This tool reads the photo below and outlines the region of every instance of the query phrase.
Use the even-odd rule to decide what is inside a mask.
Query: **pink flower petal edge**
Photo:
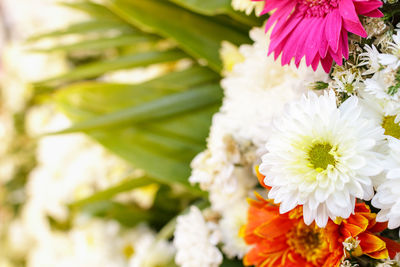
[[[378,0],[252,0],[255,1],[264,1],[265,5],[261,15],[273,11],[266,24],[266,31],[270,30],[273,26],[268,54],[274,53],[275,60],[281,55],[281,61],[282,65],[290,64],[293,58],[297,68],[302,60],[305,56],[306,66],[312,66],[315,72],[320,62],[325,71],[329,73],[334,60],[338,65],[343,65],[343,57],[347,60],[349,55],[348,38],[348,32],[358,35],[365,38],[367,34],[360,21],[359,15],[371,17],[383,17],[382,12],[377,9],[383,5],[382,1]]]

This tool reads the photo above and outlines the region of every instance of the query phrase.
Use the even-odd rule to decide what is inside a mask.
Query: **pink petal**
[[[376,10],[383,5],[382,1],[374,0],[376,1],[353,1],[357,14],[363,15],[367,14],[372,11]]]
[[[366,14],[364,14],[364,16],[373,17],[379,18],[384,16],[384,14],[379,10],[376,10],[372,11]]]
[[[343,25],[346,30],[360,36],[364,38],[368,36],[361,23],[355,10],[355,8],[352,0],[341,0],[339,4],[339,10],[341,15],[343,19]]]
[[[330,53],[329,55],[328,53],[326,57],[321,59],[321,62],[322,66],[326,73],[329,73],[332,65],[333,60],[331,56],[330,57]]]
[[[342,22],[339,10],[338,11],[337,9],[330,13],[326,16],[326,20],[325,35],[329,45],[335,53],[338,49],[342,27]]]

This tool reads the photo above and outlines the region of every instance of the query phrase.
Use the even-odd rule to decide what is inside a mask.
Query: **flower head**
[[[289,64],[292,58],[295,57],[295,64],[299,65],[302,59],[305,55],[307,66],[311,65],[315,71],[320,61],[326,72],[330,71],[333,60],[341,66],[343,56],[347,59],[349,55],[348,40],[348,31],[364,38],[368,36],[359,19],[358,15],[362,15],[370,17],[380,17],[384,15],[377,9],[382,5],[382,1],[378,0],[264,0],[265,2],[263,13],[274,11],[268,20],[266,27],[267,31],[276,23],[271,36],[271,44],[269,48],[269,53],[275,52],[275,59],[282,53],[282,65]]]
[[[375,222],[375,216],[364,203],[355,205],[355,214],[351,215],[349,219],[343,221],[338,224],[330,220],[325,228],[320,228],[314,223],[310,225],[304,224],[302,217],[302,208],[299,207],[286,214],[279,214],[279,207],[257,195],[258,200],[249,200],[250,207],[248,211],[248,222],[244,227],[243,234],[245,241],[253,246],[244,259],[244,264],[267,267],[272,266],[324,266],[328,267],[339,266],[342,260],[348,256],[356,256],[367,255],[376,259],[384,259],[389,257],[389,249],[384,240],[374,234],[383,230],[386,225]],[[357,251],[357,255],[352,254]],[[391,252],[392,256],[396,254]]]
[[[274,129],[266,146],[268,152],[263,156],[259,171],[265,176],[264,183],[268,186],[272,187],[268,196],[277,203],[281,203],[280,208],[281,213],[287,212],[299,205],[303,205],[305,223],[309,225],[314,219],[319,227],[324,227],[330,217],[334,221],[337,217],[348,218],[353,211],[356,198],[368,200],[372,198],[374,177],[380,173],[383,169],[380,162],[381,154],[376,151],[377,146],[383,139],[383,129],[361,116],[362,112],[357,97],[351,97],[338,107],[333,91],[320,97],[311,92],[301,100],[290,104],[284,114],[278,119],[274,121]]]
[[[389,157],[385,163],[387,164],[386,168],[388,169],[386,176],[386,180],[378,187],[377,192],[373,199],[372,204],[377,208],[381,209],[378,215],[377,220],[383,222],[388,220],[388,228],[393,229],[400,227],[400,213],[399,215],[400,200],[400,140],[394,138],[390,138],[389,141],[390,153]]]

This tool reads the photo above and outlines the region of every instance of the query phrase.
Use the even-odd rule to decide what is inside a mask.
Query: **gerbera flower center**
[[[299,11],[304,15],[308,17],[323,17],[333,9],[338,7],[338,0],[297,0],[298,4]]]
[[[317,170],[325,170],[330,165],[335,166],[336,161],[334,157],[331,152],[333,148],[331,144],[325,143],[319,143],[312,146],[308,153],[309,158],[308,159],[310,163],[311,167]]]
[[[326,239],[322,228],[320,228],[313,224],[310,226],[305,225],[301,220],[296,226],[287,233],[287,243],[295,253],[299,254],[309,262],[312,262],[313,264],[318,266],[319,261],[323,260],[327,254],[328,243]]]
[[[395,120],[396,116],[385,116],[382,123],[382,126],[385,130],[385,135],[387,135],[400,139],[400,124],[395,122]]]

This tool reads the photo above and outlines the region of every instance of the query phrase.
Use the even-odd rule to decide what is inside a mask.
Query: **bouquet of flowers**
[[[30,33],[28,58],[39,52],[44,59],[63,66],[59,72],[25,83],[31,89],[20,109],[4,108],[4,114],[19,114],[28,125],[22,132],[14,131],[15,136],[24,136],[36,150],[35,165],[29,167],[23,180],[15,172],[0,180],[4,184],[3,217],[4,227],[0,227],[0,241],[10,246],[6,266],[74,266],[181,267],[248,266],[342,266],[400,266],[400,2],[393,0],[114,0],[95,1],[83,0],[64,3],[68,8],[85,13],[62,29]],[[7,67],[14,65],[4,60],[2,91],[7,92],[12,79],[8,76]],[[5,150],[4,158],[13,153]]]

